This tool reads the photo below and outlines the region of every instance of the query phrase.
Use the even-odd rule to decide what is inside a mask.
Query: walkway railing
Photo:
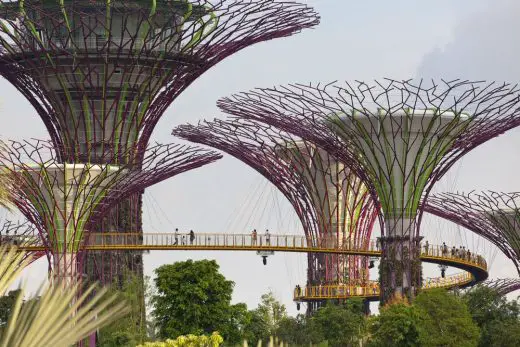
[[[307,286],[300,288],[295,288],[294,293],[294,301],[310,301],[317,300],[340,299],[344,299],[356,297],[373,298],[379,298],[380,294],[380,289],[379,282],[375,281],[369,281],[364,284],[343,284],[329,285]],[[429,278],[424,281],[422,289],[443,288],[448,288],[459,287],[467,285],[473,281],[472,275],[467,272],[463,272],[441,278]]]
[[[381,250],[377,239],[362,243],[334,238],[324,238],[318,241],[299,235],[285,235],[273,234],[269,235],[259,234],[255,237],[251,234],[196,233],[192,236],[188,233],[100,233],[90,233],[85,242],[85,248],[91,250],[266,250],[292,252],[334,253],[341,254],[373,256],[380,256]],[[426,260],[450,261],[456,263],[487,270],[487,264],[482,256],[466,251],[453,251],[448,246],[430,245],[422,245],[421,250],[421,259]],[[23,249],[28,250],[42,250],[43,246],[37,234],[33,236],[0,236],[0,242],[13,242]]]

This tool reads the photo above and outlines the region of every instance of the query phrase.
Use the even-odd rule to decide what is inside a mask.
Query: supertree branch
[[[3,224],[0,227],[0,245],[4,245],[7,244],[17,246],[31,246],[40,244],[37,231],[32,224],[27,221],[19,223],[15,223],[9,220],[4,220]],[[35,251],[37,252],[24,252],[24,258],[31,258],[31,261],[35,261],[45,254],[45,252]]]
[[[498,293],[499,296],[504,296],[510,293],[520,289],[520,279],[514,278],[508,278],[504,279],[499,279],[486,281],[482,285],[494,290]]]
[[[426,202],[424,209],[427,212],[454,222],[474,232],[478,235],[488,240],[500,249],[515,265],[520,275],[520,193],[516,192],[512,193],[503,193],[488,191],[478,193],[472,192],[467,194],[447,193],[442,193],[431,195]]]
[[[399,81],[387,79],[369,84],[362,82],[346,82],[342,84],[292,85],[268,89],[259,89],[219,100],[218,105],[225,113],[270,124],[316,144],[344,163],[363,180],[380,207],[379,219],[381,227],[383,254],[381,270],[384,303],[393,294],[407,295],[411,299],[420,286],[419,229],[422,212],[421,202],[428,194],[432,186],[460,156],[487,140],[519,124],[520,120],[518,88],[507,84],[460,81]]]
[[[112,157],[110,163],[119,163],[128,146],[138,144],[145,149],[153,128],[165,110],[177,96],[199,76],[226,57],[252,44],[276,38],[288,36],[318,24],[320,17],[308,6],[285,1],[263,0],[240,0],[206,1],[202,0],[146,1],[137,0],[55,1],[4,1],[0,5],[0,74],[8,80],[32,103],[44,122],[64,161],[100,161],[99,157]]]
[[[48,253],[52,255],[55,277],[74,282],[77,278],[78,255],[93,225],[117,202],[136,192],[141,191],[150,185],[183,172],[216,161],[220,156],[210,151],[179,145],[155,145],[144,155],[138,165],[126,165],[62,163],[53,150],[53,144],[47,141],[21,142],[12,141],[8,143],[1,141],[0,161],[3,173],[11,176],[13,182],[7,187],[13,202],[21,212],[37,229]]]
[[[348,168],[311,143],[297,138],[266,124],[238,118],[200,123],[196,126],[192,125],[182,125],[173,130],[173,134],[187,140],[207,145],[223,151],[239,159],[259,172],[278,188],[293,206],[301,222],[306,235],[316,244],[331,243],[361,247],[367,247],[376,214],[374,206],[365,186]],[[310,282],[314,282],[320,279],[325,282],[344,281],[346,277],[353,280],[361,280],[362,274],[359,268],[361,257],[324,256],[317,261],[321,264],[323,276],[310,263]],[[365,278],[368,272],[365,265]],[[309,263],[314,259],[311,255]]]

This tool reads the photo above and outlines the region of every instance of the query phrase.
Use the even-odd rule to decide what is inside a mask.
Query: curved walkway
[[[320,301],[334,299],[342,300],[355,297],[361,298],[365,298],[371,301],[379,301],[380,291],[379,281],[370,281],[364,285],[354,285],[344,284],[320,286],[307,286],[303,288],[294,290],[293,300],[297,302]],[[429,278],[424,281],[422,289],[441,288],[451,289],[456,287],[463,288],[474,284],[481,281],[476,280],[470,272],[463,272],[441,278]]]
[[[259,235],[255,238],[250,234],[208,234],[196,233],[191,239],[189,234],[161,233],[93,233],[88,236],[85,248],[92,251],[133,250],[138,251],[161,250],[218,250],[237,251],[329,253],[338,254],[380,257],[381,253],[378,243],[374,240],[362,245],[346,241],[339,243],[337,239],[323,240],[318,244],[300,235]],[[421,248],[421,261],[451,266],[467,271],[456,275],[426,280],[423,288],[441,287],[448,288],[469,286],[487,279],[488,275],[486,262],[481,256],[474,254],[452,252],[450,247],[429,245]],[[379,286],[376,281],[363,285],[340,285],[312,286],[301,288],[299,294],[295,289],[294,301],[308,301],[328,299],[343,299],[355,296],[376,300],[379,296]],[[19,249],[32,252],[44,250],[44,245],[35,242],[36,234],[29,240],[27,236],[23,238],[9,237],[12,243],[14,239],[18,245],[24,244]]]

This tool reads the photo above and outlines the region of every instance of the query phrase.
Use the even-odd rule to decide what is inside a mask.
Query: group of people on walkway
[[[451,256],[452,258],[456,258],[468,261],[482,265],[486,264],[482,256],[471,252],[468,247],[467,250],[463,245],[458,248],[454,246],[450,249],[443,241],[443,245],[441,247],[442,254],[444,257]]]
[[[256,246],[258,241],[258,234],[256,229],[253,229],[252,233],[251,231],[251,238],[252,246]],[[269,233],[269,229],[266,229],[264,236],[265,240],[265,245],[270,245],[271,234]]]
[[[190,230],[189,233],[181,235],[181,245],[186,245],[186,236],[188,237],[190,245],[193,245],[196,238],[193,230]],[[177,227],[175,230],[174,237],[174,241],[173,245],[179,245],[179,231]]]

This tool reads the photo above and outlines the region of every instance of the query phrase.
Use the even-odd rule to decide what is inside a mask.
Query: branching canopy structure
[[[167,108],[195,79],[229,55],[256,43],[293,34],[318,24],[319,18],[312,8],[291,2],[270,0],[28,0],[20,1],[0,0],[0,74],[17,88],[31,103],[42,119],[53,141],[60,162],[83,162],[103,164],[122,164],[130,148],[146,148],[154,127]],[[142,231],[141,196],[137,194],[120,203],[99,226],[97,230]],[[142,260],[139,253],[119,251],[110,254],[120,276],[127,270],[142,275]],[[97,280],[112,280],[106,273],[96,273]]]
[[[488,287],[496,291],[500,296],[504,296],[510,293],[520,289],[520,279],[506,278],[508,279],[502,279],[490,280],[483,283],[483,285]]]
[[[278,188],[293,206],[303,226],[306,235],[316,245],[342,246],[347,243],[353,247],[367,248],[376,214],[373,202],[364,184],[344,165],[311,143],[299,139],[285,132],[262,123],[236,118],[232,118],[224,121],[202,122],[198,126],[188,125],[178,126],[172,133],[182,138],[219,149],[239,159],[259,172]],[[320,284],[368,282],[367,262],[365,258],[357,256],[325,255],[309,254],[308,284]]]
[[[270,0],[242,1],[168,0],[95,0],[88,1],[46,0],[4,1],[0,4],[0,74],[14,85],[33,105],[43,120],[58,151],[59,159],[66,162],[117,163],[123,159],[128,147],[138,146],[145,148],[155,125],[168,106],[187,86],[208,69],[229,55],[255,43],[289,35],[317,24],[319,20],[315,12],[304,5]]]
[[[142,155],[143,160],[137,165],[117,165],[61,163],[53,149],[53,144],[47,141],[25,142],[13,142],[1,144],[0,161],[3,171],[12,176],[12,184],[8,187],[14,204],[37,229],[49,255],[53,257],[54,277],[69,283],[77,281],[82,260],[79,256],[86,237],[94,224],[113,204],[129,195],[172,176],[217,160],[220,156],[212,152],[196,148],[177,145],[156,145]]]
[[[473,192],[468,194],[448,193],[442,193],[431,195],[428,199],[425,206],[425,211],[449,220],[454,222],[474,232],[478,235],[490,241],[502,251],[508,258],[512,260],[520,275],[520,193],[516,192],[512,193],[503,193],[489,191],[477,193]]]
[[[453,81],[433,82],[384,80],[371,85],[363,82],[347,83],[340,85],[294,85],[270,89],[258,89],[220,100],[217,105],[224,111],[235,116],[252,119],[270,124],[316,144],[347,165],[362,179],[381,207],[381,215],[383,256],[381,266],[382,300],[386,301],[396,293],[413,297],[414,293],[420,286],[421,268],[419,258],[419,226],[422,213],[421,198],[426,198],[432,186],[460,156],[487,140],[519,124],[520,120],[518,88],[514,85],[477,82]]]

